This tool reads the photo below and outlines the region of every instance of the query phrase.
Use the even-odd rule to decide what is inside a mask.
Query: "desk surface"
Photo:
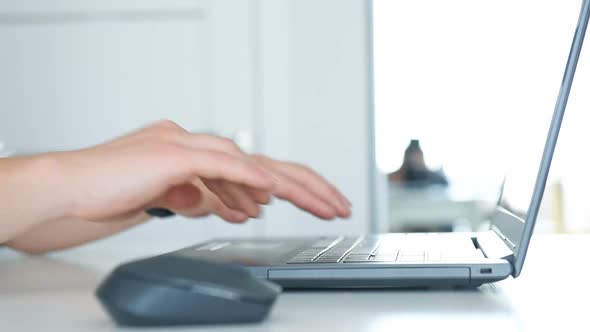
[[[213,326],[183,328],[179,331],[407,331],[411,330],[446,331],[538,331],[540,327],[545,330],[590,331],[588,298],[590,300],[590,265],[585,255],[590,252],[590,236],[576,235],[547,236],[539,235],[533,238],[531,250],[522,275],[517,279],[510,279],[474,290],[300,291],[283,293],[268,319],[263,323],[251,325]],[[152,253],[134,246],[108,247],[101,246],[94,249],[79,249],[44,257],[26,257],[6,249],[0,249],[0,331],[34,330],[39,331],[104,331],[123,330],[112,323],[94,298],[93,292],[100,280],[117,264],[125,260]],[[177,329],[163,329],[168,332]]]

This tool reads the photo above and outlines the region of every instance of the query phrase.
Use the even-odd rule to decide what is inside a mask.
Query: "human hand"
[[[351,202],[336,188],[320,175],[310,168],[304,165],[292,162],[279,161],[260,154],[256,154],[251,157],[255,160],[273,175],[277,181],[271,192],[276,197],[291,202],[296,206],[317,216],[323,219],[332,219],[336,217],[346,218],[351,215]]]
[[[244,153],[230,140],[209,135],[190,133],[172,122],[164,121],[108,143],[84,150],[51,154],[65,184],[56,192],[68,201],[65,216],[97,221],[111,220],[155,206],[166,208],[184,216],[195,217],[215,214],[230,222],[241,222],[260,214],[260,204],[267,204],[273,195],[290,201],[297,206],[325,219],[350,216],[349,203],[337,190],[310,169],[296,164],[276,161],[260,155],[250,156]]]

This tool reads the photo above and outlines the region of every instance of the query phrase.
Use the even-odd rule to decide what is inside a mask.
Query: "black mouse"
[[[262,321],[267,315],[281,290],[279,286],[265,280],[258,279],[243,267],[235,265],[216,263],[175,256],[163,255],[119,265],[99,286],[96,295],[110,316],[120,325],[133,326],[157,326],[254,322]]]

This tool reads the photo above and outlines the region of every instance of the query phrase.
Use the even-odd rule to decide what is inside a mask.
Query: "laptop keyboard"
[[[465,236],[455,236],[447,234],[441,236],[437,233],[402,233],[398,234],[389,234],[355,237],[323,238],[303,250],[287,261],[287,264],[357,263],[395,262],[406,263],[440,262],[444,258],[451,258],[484,257],[480,250],[476,250],[471,239]]]

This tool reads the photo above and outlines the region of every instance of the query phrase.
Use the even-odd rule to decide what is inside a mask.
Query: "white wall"
[[[263,150],[271,155],[306,163],[313,166],[343,190],[353,201],[353,217],[349,220],[339,220],[332,223],[320,223],[315,219],[303,213],[292,213],[292,208],[281,205],[268,211],[266,234],[354,234],[368,232],[370,219],[369,188],[369,150],[370,136],[368,82],[368,2],[358,0],[288,1],[262,0],[261,30],[262,34],[264,133]]]
[[[171,117],[189,128],[206,128],[202,104],[207,88],[202,81],[204,55],[200,46],[207,42],[201,32],[204,24],[204,9],[200,2],[192,1],[179,8],[172,3],[167,11],[151,9],[156,1],[143,3],[128,1],[126,8],[120,5],[125,2],[102,2],[98,9],[89,9],[97,5],[92,1],[58,1],[53,9],[43,1],[27,1],[23,2],[3,1],[0,5],[0,64],[3,73],[0,82],[0,137],[19,152],[77,148],[100,142],[157,119]]]

